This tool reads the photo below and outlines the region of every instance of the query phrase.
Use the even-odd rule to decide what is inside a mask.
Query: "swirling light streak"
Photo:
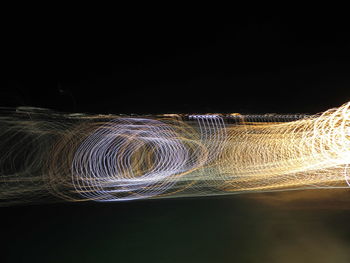
[[[329,110],[321,114],[311,116],[291,115],[250,115],[228,114],[136,116],[62,114],[40,109],[6,109],[0,113],[0,204],[7,205],[20,203],[64,200],[71,201],[123,201],[150,198],[166,198],[186,196],[204,196],[250,192],[273,191],[318,188],[344,188],[350,186],[348,167],[350,163],[350,102],[338,108]]]

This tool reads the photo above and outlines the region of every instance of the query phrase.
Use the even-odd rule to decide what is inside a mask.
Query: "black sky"
[[[241,15],[229,20],[174,18],[159,18],[143,16],[127,17],[99,17],[74,21],[57,21],[46,24],[43,20],[15,24],[16,30],[9,30],[6,40],[6,83],[1,95],[1,103],[5,106],[29,105],[64,111],[106,113],[159,113],[178,112],[187,113],[224,112],[263,113],[267,112],[302,113],[315,113],[347,102],[350,98],[348,90],[350,82],[348,71],[350,67],[348,30],[344,20],[324,17],[315,18],[251,15]]]

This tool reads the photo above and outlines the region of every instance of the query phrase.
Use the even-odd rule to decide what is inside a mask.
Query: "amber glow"
[[[344,188],[350,186],[348,168],[350,161],[350,102],[340,107],[312,116],[267,114],[263,115],[217,114],[195,115],[122,116],[108,115],[63,114],[46,111],[36,111],[25,109],[3,113],[0,120],[1,151],[0,167],[1,177],[1,189],[0,197],[4,204],[18,203],[53,199],[57,200],[78,201],[92,200],[101,201],[116,201],[146,198],[168,198],[186,196],[203,196],[251,192],[274,191],[317,188]]]

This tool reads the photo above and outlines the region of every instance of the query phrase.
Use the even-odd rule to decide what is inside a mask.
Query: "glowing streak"
[[[316,188],[333,188],[350,187],[350,178],[348,172],[350,161],[350,102],[336,109],[331,109],[319,115],[311,116],[289,115],[243,115],[235,114],[223,115],[219,114],[199,115],[171,115],[127,117],[108,115],[61,114],[37,109],[18,109],[14,111],[4,111],[0,117],[0,201],[4,204],[20,203],[34,201],[49,200],[53,197],[70,201],[120,201],[149,198],[163,198],[187,196],[202,196],[265,191],[273,191]]]

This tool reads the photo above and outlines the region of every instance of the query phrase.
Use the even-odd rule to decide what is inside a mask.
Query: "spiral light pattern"
[[[251,115],[229,114],[136,116],[64,114],[34,108],[3,109],[0,116],[0,203],[5,205],[29,202],[56,201],[60,200],[73,201],[121,201],[150,198],[166,198],[188,196],[203,196],[250,192],[273,191],[316,188],[344,188],[350,186],[349,164],[350,160],[350,102],[340,107],[317,115]]]

